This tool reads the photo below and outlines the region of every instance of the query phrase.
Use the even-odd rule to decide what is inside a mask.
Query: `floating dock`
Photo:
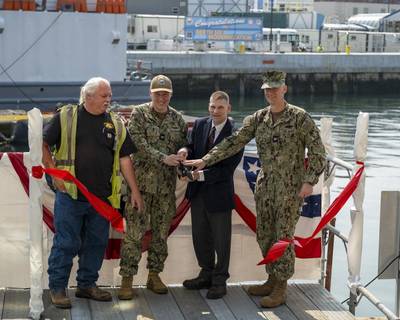
[[[129,320],[138,319],[143,320],[147,319],[174,320],[218,319],[231,320],[239,319],[248,320],[266,319],[273,320],[349,320],[356,319],[335,300],[332,295],[318,284],[304,283],[291,283],[288,287],[288,295],[286,304],[272,309],[259,308],[260,297],[249,296],[246,291],[246,286],[234,285],[228,286],[228,294],[221,299],[215,300],[209,300],[205,298],[206,290],[186,290],[181,286],[169,287],[169,293],[165,295],[157,295],[142,287],[136,289],[137,296],[133,300],[127,301],[118,301],[116,289],[110,289],[114,299],[110,302],[99,302],[74,297],[75,289],[69,289],[69,295],[72,301],[72,309],[66,310],[55,308],[50,302],[49,290],[44,290],[44,298],[45,310],[43,314],[43,319],[62,319]],[[29,311],[29,290],[19,289],[0,290],[0,311],[1,319],[27,319]]]

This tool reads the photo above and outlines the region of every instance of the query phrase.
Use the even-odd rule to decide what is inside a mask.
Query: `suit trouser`
[[[176,213],[175,194],[173,191],[168,194],[152,194],[145,192],[142,193],[145,206],[145,211],[140,213],[129,203],[126,205],[125,214],[127,225],[127,229],[122,243],[120,267],[120,275],[125,277],[128,276],[136,275],[138,271],[138,265],[140,261],[142,253],[142,241],[146,231],[151,229],[152,235],[148,250],[147,267],[150,271],[158,272],[162,272],[164,268],[164,263],[168,255],[167,239],[172,219]]]
[[[201,268],[200,277],[211,280],[213,285],[225,285],[226,281],[230,276],[228,271],[229,267],[231,240],[231,210],[220,212],[208,212],[206,208],[201,194],[197,194],[191,201],[192,232],[194,249],[199,265]],[[215,264],[215,253],[217,257],[217,261]]]

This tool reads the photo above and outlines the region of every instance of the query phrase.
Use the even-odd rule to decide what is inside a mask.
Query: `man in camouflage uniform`
[[[156,293],[167,293],[167,288],[160,279],[159,273],[163,271],[165,261],[167,257],[167,237],[171,221],[176,212],[175,197],[176,180],[177,176],[176,166],[185,158],[176,154],[179,149],[187,143],[187,127],[182,115],[168,105],[172,95],[172,84],[169,78],[163,75],[158,75],[151,80],[150,88],[151,102],[134,107],[128,129],[130,134],[136,145],[138,150],[134,158],[134,166],[139,188],[143,196],[145,207],[144,212],[139,212],[129,203],[125,211],[127,229],[123,242],[121,251],[120,274],[122,278],[121,288],[118,293],[119,299],[133,299],[132,283],[133,277],[138,272],[138,264],[141,258],[142,250],[142,239],[146,230],[152,230],[152,236],[148,251],[147,267],[149,272],[147,283],[147,288]]]
[[[273,243],[282,238],[293,239],[296,224],[299,218],[303,199],[312,193],[312,186],[316,184],[325,166],[325,150],[320,138],[319,131],[311,117],[303,109],[287,103],[284,98],[287,88],[285,84],[286,73],[276,71],[272,71],[265,74],[262,88],[266,99],[271,105],[245,118],[241,129],[216,146],[206,155],[202,159],[186,161],[185,165],[193,165],[200,169],[218,162],[236,153],[255,137],[261,165],[261,169],[258,175],[255,188],[255,197],[257,216],[257,240],[264,257]],[[266,270],[269,275],[268,281],[261,285],[249,287],[249,294],[263,296],[260,302],[263,307],[274,307],[284,303],[286,299],[287,280],[294,274],[295,251],[291,244],[280,259],[266,266]],[[308,168],[304,168],[304,159],[306,147],[308,156]]]

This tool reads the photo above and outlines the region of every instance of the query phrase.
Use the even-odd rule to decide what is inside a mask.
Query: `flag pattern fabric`
[[[256,215],[254,199],[254,188],[257,175],[260,169],[260,163],[258,157],[255,153],[245,153],[241,162],[235,172],[235,193],[236,211],[248,227],[255,232],[256,221]],[[314,188],[313,195],[306,198],[302,209],[300,218],[296,228],[295,239],[301,244],[303,240],[309,237],[321,219],[321,201],[322,179]],[[170,234],[177,228],[180,222],[190,208],[190,203],[183,197],[186,189],[186,183],[177,180],[176,198],[177,206],[177,211],[171,225]],[[28,194],[29,190],[29,175],[24,163],[24,157],[23,153],[8,153],[7,156],[19,178],[24,189]],[[43,187],[44,191],[43,204],[43,220],[49,229],[54,232],[53,217],[54,195],[43,179]],[[306,248],[299,247],[295,249],[297,258],[319,258],[321,255],[321,238],[319,233]],[[122,237],[120,233],[110,229],[110,235],[109,244],[106,253],[105,259],[118,259],[119,255]],[[143,240],[143,250],[146,250],[151,237],[151,233],[147,232]],[[0,153],[0,158],[4,155]]]
[[[250,221],[249,225],[253,225],[255,230],[255,221],[256,213],[254,199],[254,191],[256,179],[261,167],[259,159],[256,153],[245,153],[240,164],[235,173],[235,189],[237,197],[237,208],[236,210],[243,220]],[[321,220],[321,197],[323,178],[321,175],[318,183],[314,186],[312,195],[305,198],[300,217],[295,230],[295,238],[300,244],[304,243],[304,240],[311,236],[316,227]],[[321,242],[321,235],[320,233],[305,247],[296,247],[296,257],[304,259],[309,258],[320,258],[322,249]],[[254,225],[250,222],[254,219]]]

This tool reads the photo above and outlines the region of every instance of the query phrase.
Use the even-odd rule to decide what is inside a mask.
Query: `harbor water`
[[[354,138],[357,116],[360,111],[370,113],[368,149],[366,163],[366,188],[364,206],[364,233],[361,280],[364,285],[377,275],[378,267],[379,215],[381,190],[400,190],[400,97],[385,95],[357,96],[308,96],[295,95],[287,97],[288,102],[305,108],[318,124],[321,117],[333,117],[333,145],[339,158],[349,162],[353,163]],[[339,240],[335,240],[332,282],[331,291],[340,302],[348,298],[347,279],[347,264],[344,244]],[[266,105],[260,89],[260,95],[238,99],[233,99],[231,116],[239,127],[244,117]],[[200,98],[173,97],[171,104],[177,109],[190,116],[207,116],[208,97],[204,96]],[[395,280],[376,280],[367,288],[390,309],[394,311],[395,305]],[[350,207],[352,203],[351,198],[346,205],[337,216],[336,227],[346,235],[350,229]],[[331,197],[332,201],[340,192],[348,181],[346,170],[336,169],[336,177],[331,190]],[[381,316],[380,312],[371,305],[366,299],[362,299],[357,308],[357,316]],[[27,151],[27,146],[3,147],[2,151]],[[255,145],[253,141],[247,146],[248,150],[255,150]]]

